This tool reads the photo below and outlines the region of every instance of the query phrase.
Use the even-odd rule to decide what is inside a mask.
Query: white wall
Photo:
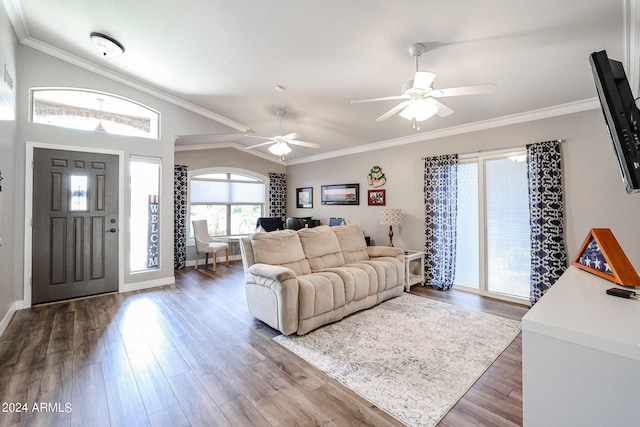
[[[14,265],[16,260],[14,254],[15,232],[15,219],[13,207],[16,199],[15,182],[15,168],[14,157],[17,128],[16,120],[11,121],[0,121],[0,171],[4,179],[2,183],[2,192],[0,192],[0,238],[2,242],[0,249],[0,323],[4,319],[14,303],[18,298],[15,291]],[[0,84],[4,84],[3,79],[4,63],[16,83],[18,80],[16,71],[17,63],[18,44],[7,15],[4,6],[0,6]],[[0,334],[2,331],[2,324],[0,324]]]
[[[600,109],[481,131],[322,161],[287,166],[288,216],[313,216],[326,224],[331,216],[344,217],[349,221],[361,225],[377,244],[388,244],[387,227],[378,224],[381,207],[367,206],[366,196],[368,188],[366,178],[372,166],[380,165],[388,181],[382,188],[386,190],[386,208],[402,208],[404,223],[393,232],[395,246],[417,249],[424,248],[423,157],[451,153],[466,153],[513,147],[522,147],[529,143],[558,139],[565,141],[562,145],[566,217],[566,241],[569,259],[574,257],[589,230],[598,227],[611,229],[636,269],[640,272],[640,194],[627,195],[619,177],[618,166],[609,136]],[[320,204],[320,186],[326,184],[340,184],[360,183],[361,201],[359,206],[324,206]],[[295,209],[295,188],[314,187],[314,209]]]
[[[18,69],[20,76],[18,88],[18,136],[13,159],[16,169],[15,189],[19,195],[15,201],[16,228],[15,233],[15,271],[16,293],[20,299],[23,293],[23,269],[24,231],[25,158],[26,142],[56,144],[77,147],[88,147],[121,151],[125,153],[125,210],[125,218],[121,218],[120,236],[125,242],[125,268],[124,283],[128,288],[147,283],[173,283],[173,187],[174,135],[217,133],[224,127],[203,117],[164,101],[35,50],[21,45],[19,49]],[[72,130],[31,123],[29,119],[29,89],[35,87],[78,87],[113,93],[145,104],[161,112],[161,140],[155,140]],[[128,274],[129,199],[129,188],[128,160],[132,155],[156,157],[162,160],[162,172],[160,202],[160,269],[147,272]]]

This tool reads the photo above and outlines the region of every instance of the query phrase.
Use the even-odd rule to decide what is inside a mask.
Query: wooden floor
[[[273,342],[276,332],[250,316],[245,307],[242,266],[237,262],[228,267],[220,266],[217,272],[187,269],[176,272],[176,285],[140,292],[106,295],[36,307],[17,312],[0,341],[0,426],[232,426],[401,426],[399,422],[321,372]],[[522,424],[521,341],[520,335],[441,422],[440,426],[513,426]],[[447,293],[415,285],[412,293],[519,320],[526,311],[524,307],[454,291]]]

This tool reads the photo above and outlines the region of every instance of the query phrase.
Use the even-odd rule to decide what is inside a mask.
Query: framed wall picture
[[[296,208],[313,208],[313,187],[307,187],[303,188],[296,188]]]
[[[321,203],[324,205],[359,205],[359,184],[343,184],[339,185],[321,185]]]
[[[385,197],[385,190],[368,190],[368,205],[371,206],[385,206],[386,202]]]

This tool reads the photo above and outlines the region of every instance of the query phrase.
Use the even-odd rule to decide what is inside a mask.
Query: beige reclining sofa
[[[298,231],[288,230],[269,232],[259,232],[241,239],[241,250],[246,279],[246,296],[249,311],[252,315],[286,335],[295,333],[302,335],[321,326],[338,320],[351,313],[371,307],[385,300],[403,294],[403,249],[384,246],[367,246],[363,232],[356,224],[333,227],[323,226],[302,229]]]

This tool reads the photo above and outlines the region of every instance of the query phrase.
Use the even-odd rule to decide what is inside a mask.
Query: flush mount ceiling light
[[[111,37],[101,33],[95,32],[90,33],[90,37],[92,41],[100,53],[104,56],[114,56],[118,55],[123,54],[125,50],[123,45],[116,40]]]

